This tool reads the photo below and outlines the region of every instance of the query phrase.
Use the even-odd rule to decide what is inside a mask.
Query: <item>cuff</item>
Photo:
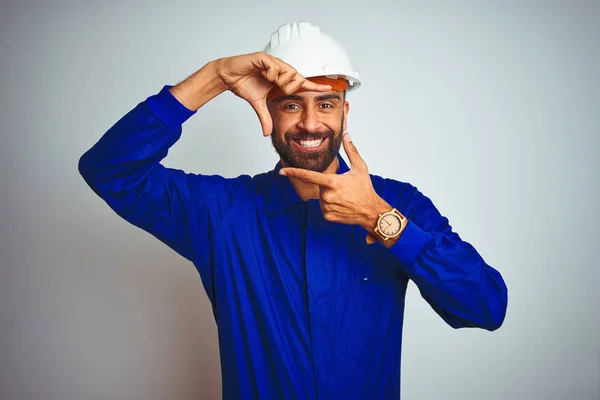
[[[169,90],[173,86],[165,85],[160,92],[147,98],[146,100],[146,104],[149,109],[162,124],[169,128],[178,128],[196,112],[187,108],[175,98]]]
[[[409,220],[408,224],[397,241],[389,250],[406,266],[412,266],[427,244],[431,240],[432,236],[429,232],[424,231],[415,224]]]

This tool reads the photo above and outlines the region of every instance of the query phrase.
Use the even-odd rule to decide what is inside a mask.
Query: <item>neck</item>
[[[305,182],[301,180],[293,178],[289,179],[298,195],[305,201],[309,199],[318,199],[320,194],[319,190],[319,186],[314,184]],[[332,162],[323,173],[326,174],[334,174],[338,172],[339,166],[339,161],[337,155]],[[286,167],[285,163],[282,160],[282,166]]]

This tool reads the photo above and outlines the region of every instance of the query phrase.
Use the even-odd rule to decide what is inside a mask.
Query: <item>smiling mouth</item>
[[[317,152],[321,150],[326,147],[328,141],[328,137],[323,138],[304,140],[295,140],[297,139],[292,140],[296,148],[303,152]]]
[[[319,138],[321,139],[301,140],[293,140],[298,144],[303,148],[308,149],[313,149],[317,148],[324,142],[325,138]]]

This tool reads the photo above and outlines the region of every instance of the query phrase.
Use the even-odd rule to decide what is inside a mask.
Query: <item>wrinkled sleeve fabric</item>
[[[390,203],[398,208],[410,221],[399,239],[389,250],[399,262],[400,268],[418,287],[422,296],[441,317],[453,328],[476,327],[492,331],[498,329],[503,323],[506,314],[508,298],[507,287],[500,273],[485,262],[476,249],[453,231],[447,218],[443,217],[430,200],[410,184],[393,182],[386,185],[389,201],[395,198],[396,204]]]
[[[181,255],[201,267],[208,268],[208,254],[211,236],[215,227],[230,207],[238,183],[238,179],[228,179],[218,176],[186,173],[180,170],[166,167],[160,163],[166,157],[169,149],[181,136],[183,123],[195,113],[182,105],[169,91],[169,85],[137,105],[113,125],[79,160],[79,172],[92,190],[108,204],[116,213],[127,221],[151,234]]]

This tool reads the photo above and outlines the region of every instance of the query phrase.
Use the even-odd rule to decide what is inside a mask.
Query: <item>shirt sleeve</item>
[[[410,184],[404,184],[403,188],[396,192],[402,193],[396,206],[410,221],[398,240],[389,250],[399,262],[400,267],[417,286],[422,296],[441,317],[453,328],[476,327],[492,331],[498,329],[503,323],[507,308],[507,288],[501,274],[485,262],[483,258],[472,245],[462,239],[451,227],[447,218],[443,217],[430,200]]]
[[[181,255],[205,270],[200,273],[209,274],[207,256],[213,231],[230,207],[239,183],[239,179],[228,179],[218,176],[186,173],[180,170],[166,167],[160,163],[166,157],[169,149],[181,136],[183,123],[195,113],[183,106],[169,91],[170,86],[164,86],[160,92],[149,97],[131,110],[113,125],[79,160],[79,172],[92,190],[107,203],[110,208],[127,221],[151,234]]]

